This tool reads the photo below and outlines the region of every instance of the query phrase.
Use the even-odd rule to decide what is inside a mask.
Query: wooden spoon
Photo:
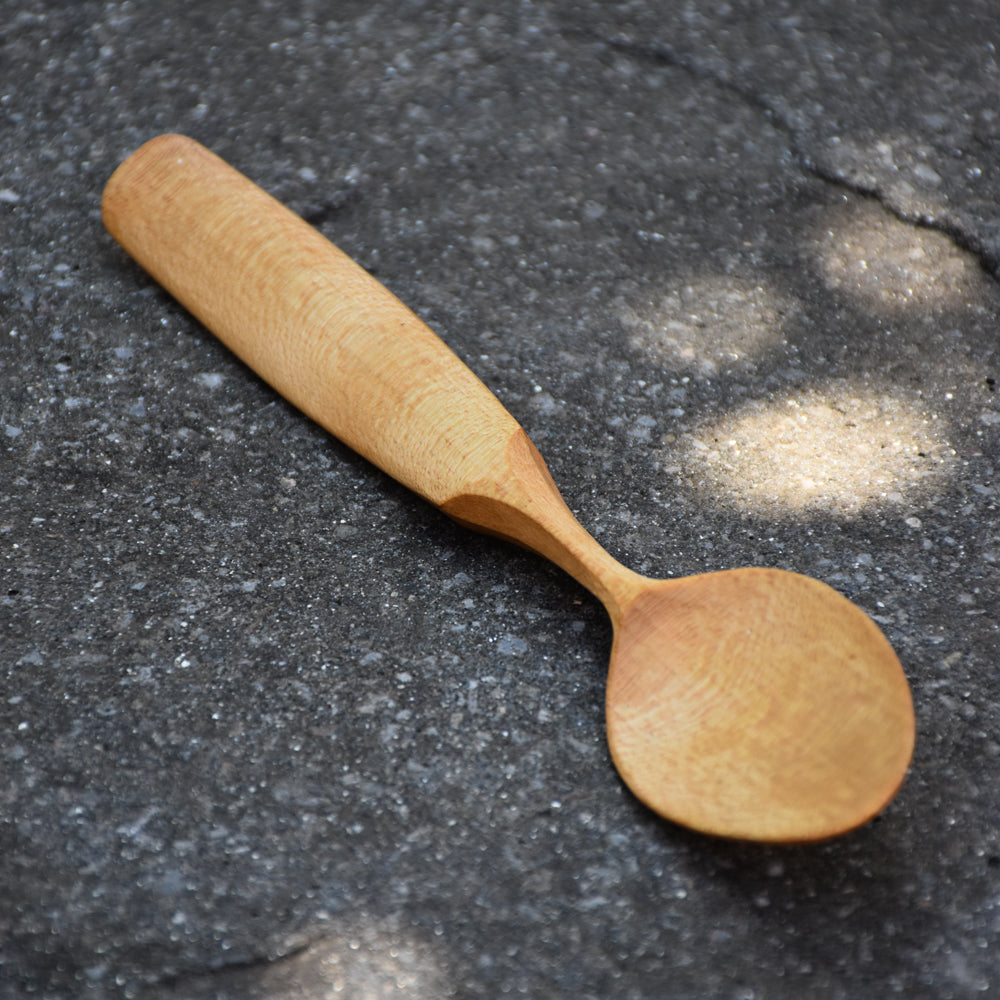
[[[164,135],[147,142],[116,170],[103,193],[102,215],[109,231],[140,264],[262,377],[323,427],[461,523],[519,543],[557,563],[604,603],[615,627],[606,700],[608,742],[616,767],[637,797],[662,816],[700,831],[727,837],[790,842],[821,840],[846,832],[872,818],[898,790],[911,758],[915,728],[910,692],[899,662],[881,632],[863,612],[824,584],[784,570],[749,568],[657,582],[617,564],[575,520],[525,432],[474,374],[411,311],[320,234],[198,143],[179,135]]]

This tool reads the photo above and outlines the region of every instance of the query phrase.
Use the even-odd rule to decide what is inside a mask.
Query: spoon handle
[[[106,184],[101,213],[108,231],[147,271],[232,350],[285,397],[346,444],[466,526],[513,540],[550,558],[607,603],[616,604],[614,594],[631,586],[633,576],[607,555],[579,525],[563,501],[536,448],[494,395],[427,326],[377,281],[309,225],[196,141],[179,135],[162,135],[146,143],[121,164]]]

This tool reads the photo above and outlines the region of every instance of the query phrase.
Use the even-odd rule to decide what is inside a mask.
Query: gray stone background
[[[823,2],[190,2],[0,1],[0,997],[499,998],[969,998],[1000,992],[1000,681],[997,673],[1000,420],[1000,18],[995,0]],[[610,636],[603,610],[571,581],[530,554],[460,530],[313,426],[252,375],[126,258],[100,226],[99,193],[115,164],[159,131],[183,131],[203,141],[319,227],[423,316],[492,387],[540,446],[573,509],[616,557],[655,576],[765,563],[827,580],[876,617],[898,650],[914,689],[919,731],[915,764],[899,796],[874,824],[828,845],[785,849],[715,841],[659,821],[622,788],[604,746],[602,693]]]

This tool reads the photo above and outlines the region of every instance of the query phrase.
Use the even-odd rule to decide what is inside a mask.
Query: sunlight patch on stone
[[[430,996],[447,995],[448,991],[433,957],[424,946],[413,940],[404,940],[397,934],[387,935],[370,928],[359,928],[359,933],[340,939],[319,942],[291,960],[301,993],[293,995],[314,1000],[339,997],[373,1000],[387,996],[420,999]],[[277,978],[287,988],[290,976],[283,975]]]
[[[325,937],[291,954],[273,961],[215,973],[208,977],[194,977],[184,981],[182,995],[188,1000],[209,1000],[224,986],[228,995],[237,995],[246,1000],[331,1000],[342,997],[352,1000],[380,1000],[385,997],[421,999],[454,995],[429,943],[399,930],[360,921],[336,936]]]
[[[947,236],[929,229],[902,222],[890,215],[877,203],[852,201],[824,212],[811,238],[810,250],[815,256],[823,280],[829,290],[853,298],[867,309],[881,316],[887,316],[961,309],[983,300],[985,275],[972,255],[958,248]]]
[[[769,515],[812,511],[849,517],[871,506],[913,503],[951,471],[957,459],[941,419],[924,408],[920,400],[878,392],[858,383],[836,382],[814,389],[801,390],[770,401],[752,401],[716,420],[702,422],[668,443],[661,460],[663,470],[689,477],[694,489],[726,504]]]
[[[684,369],[708,376],[736,368],[746,368],[775,346],[784,344],[784,329],[789,319],[799,308],[796,302],[762,281],[749,281],[735,276],[721,274],[696,277],[671,289],[667,294],[642,306],[631,304],[621,306],[619,314],[629,332],[631,346],[676,369]]]

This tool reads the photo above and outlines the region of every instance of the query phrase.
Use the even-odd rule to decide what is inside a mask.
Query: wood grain
[[[568,510],[538,452],[513,417],[450,348],[389,291],[317,231],[206,148],[182,135],[164,135],[149,141],[127,159],[109,179],[102,201],[102,217],[109,232],[150,274],[266,381],[323,427],[399,481],[469,527],[506,537],[555,561],[603,599],[633,574],[606,556]]]

